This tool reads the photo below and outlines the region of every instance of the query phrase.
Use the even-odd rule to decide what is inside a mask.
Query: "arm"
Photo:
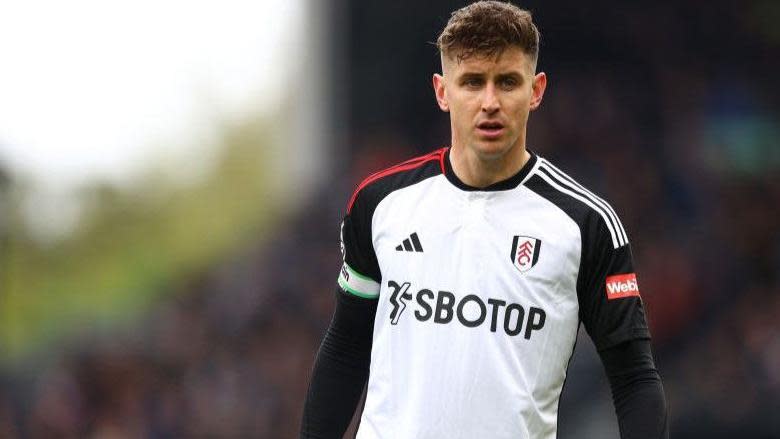
[[[349,425],[366,382],[369,372],[374,320],[379,296],[381,274],[371,240],[371,220],[373,203],[366,203],[364,194],[356,192],[341,225],[340,238],[344,263],[339,273],[335,312],[317,355],[305,403],[300,435],[301,439],[322,439],[341,438]]]
[[[621,439],[668,439],[669,435],[666,403],[661,379],[655,367],[648,339],[635,339],[620,344],[616,346],[599,351],[603,363],[610,382],[620,433]]]
[[[660,378],[654,364],[651,351],[650,336],[639,286],[634,268],[630,244],[614,243],[606,222],[591,216],[591,221],[586,223],[586,237],[583,241],[583,256],[582,275],[578,280],[578,290],[582,320],[600,355],[610,382],[621,438],[625,439],[648,438],[668,438],[666,403]]]
[[[377,301],[358,297],[344,292],[340,287],[336,293],[337,301],[335,313],[318,352],[305,403],[300,438],[320,439],[341,438],[349,425],[369,373],[370,354],[372,342],[373,324]]]

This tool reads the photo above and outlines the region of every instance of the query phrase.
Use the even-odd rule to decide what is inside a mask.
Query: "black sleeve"
[[[312,375],[305,403],[300,438],[323,439],[341,438],[349,425],[369,374],[369,369],[374,317],[378,301],[354,296],[338,288],[336,310],[319,350]]]
[[[599,352],[610,382],[614,404],[619,425],[621,439],[669,439],[667,409],[662,383],[653,361],[649,340],[639,339],[625,342]]]
[[[348,208],[343,220],[340,233],[342,254],[345,264],[365,277],[377,282],[381,282],[381,274],[377,258],[373,247],[372,236],[372,221],[376,203],[375,197],[372,191],[373,187],[368,187],[356,192]]]
[[[603,218],[593,214],[582,229],[583,235],[581,263],[577,286],[580,309],[580,318],[598,350],[602,350],[629,340],[650,338],[639,288],[634,268],[630,244],[626,243],[616,248],[612,235]]]
[[[371,221],[374,203],[359,191],[354,194],[341,225],[340,235],[342,255],[345,260],[339,274],[335,311],[317,355],[306,398],[301,428],[300,438],[341,438],[348,427],[364,388],[369,372],[374,320],[377,307],[381,276],[372,242]]]

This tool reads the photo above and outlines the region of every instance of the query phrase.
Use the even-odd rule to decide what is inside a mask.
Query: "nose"
[[[489,82],[484,89],[482,101],[482,111],[489,114],[493,114],[497,112],[500,108],[500,104],[498,96],[496,92],[495,85],[491,82]]]

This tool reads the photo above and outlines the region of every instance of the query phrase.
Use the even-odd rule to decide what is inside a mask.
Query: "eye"
[[[462,84],[467,87],[472,88],[476,88],[481,86],[483,81],[479,78],[473,77],[469,78],[467,78],[463,80]]]
[[[519,85],[519,81],[515,78],[511,77],[508,77],[501,79],[500,84],[501,87],[509,89],[513,88]]]

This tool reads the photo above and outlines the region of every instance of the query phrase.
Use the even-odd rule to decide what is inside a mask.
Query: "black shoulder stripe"
[[[350,199],[342,227],[342,241],[344,245],[344,259],[346,264],[361,275],[369,278],[375,282],[381,282],[381,270],[373,246],[372,220],[377,206],[387,195],[395,191],[414,184],[442,173],[441,157],[443,156],[443,149],[427,155],[410,160],[371,175],[360,184]]]
[[[610,204],[577,182],[564,172],[547,160],[541,159],[540,161],[541,165],[558,177],[576,191],[586,197],[605,210],[612,220],[617,232],[623,239],[623,243],[628,243],[628,239],[625,230],[622,225],[617,214]]]
[[[359,198],[363,210],[372,214],[376,206],[389,194],[394,191],[417,183],[426,179],[443,173],[442,166],[442,160],[445,149],[443,148],[432,153],[403,163],[374,174],[361,183],[351,198],[348,208],[349,213]],[[373,215],[367,215],[368,219]]]
[[[615,221],[604,208],[598,205],[592,200],[574,188],[564,182],[546,167],[540,166],[537,176],[538,175],[556,189],[578,200],[599,214],[603,219],[609,231],[614,248],[620,247],[626,244],[623,240],[616,227]]]
[[[538,172],[534,172],[526,181],[524,185],[537,194],[555,205],[574,221],[581,229],[586,221],[591,210],[588,206],[569,195],[557,189]]]

